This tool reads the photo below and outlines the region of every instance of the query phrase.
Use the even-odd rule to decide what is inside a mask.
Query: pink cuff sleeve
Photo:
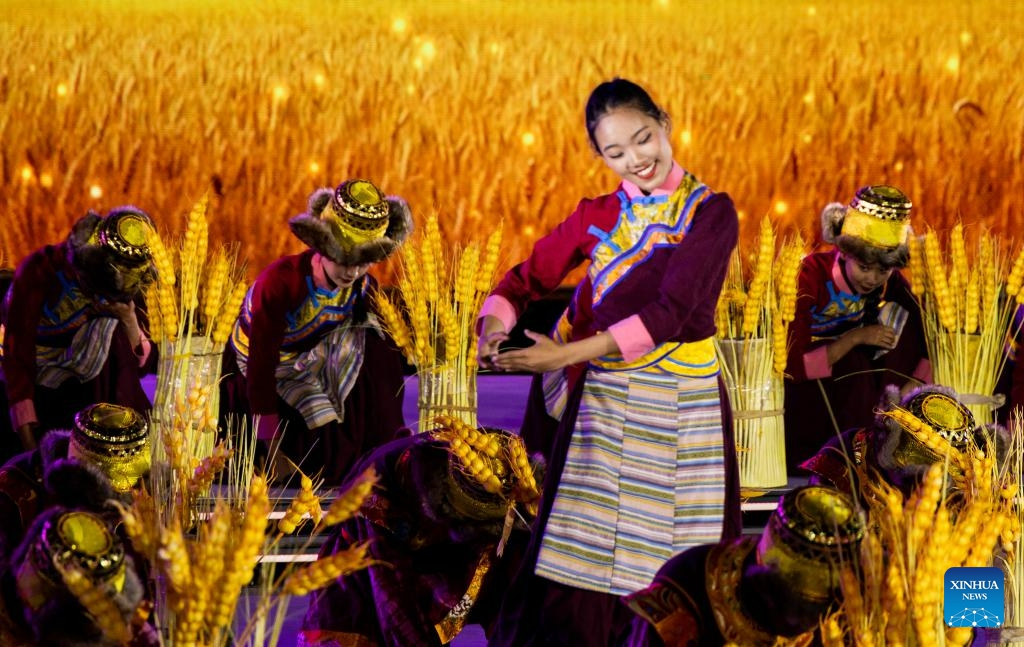
[[[827,354],[827,345],[822,345],[804,354],[803,358],[805,374],[808,380],[826,378],[832,375],[831,368],[828,363]]]
[[[258,440],[269,441],[273,440],[278,435],[279,417],[277,414],[265,414],[259,416],[256,435]]]
[[[25,424],[34,423],[38,422],[33,400],[26,399],[13,404],[10,408],[10,412],[11,420],[15,430]]]
[[[491,295],[486,298],[479,313],[476,325],[476,331],[479,335],[482,325],[481,320],[486,316],[494,316],[498,318],[505,327],[506,332],[512,330],[516,323],[517,319],[517,315],[515,310],[511,303],[504,297],[499,295]]]
[[[141,367],[145,365],[152,351],[152,344],[148,338],[143,334],[140,341],[139,345],[141,348],[141,352],[137,350],[136,355],[138,359],[138,365]]]
[[[911,376],[925,384],[931,384],[933,380],[931,365],[928,359],[925,358],[920,360],[912,375]]]
[[[648,331],[638,315],[633,315],[610,326],[608,332],[614,340],[626,362],[631,362],[641,357],[654,348],[655,344]]]

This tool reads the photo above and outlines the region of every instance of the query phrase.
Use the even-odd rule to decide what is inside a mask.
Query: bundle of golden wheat
[[[457,417],[472,426],[476,426],[476,317],[492,285],[501,245],[502,229],[500,223],[492,232],[483,247],[475,242],[450,250],[443,249],[436,215],[426,221],[424,234],[418,240],[406,243],[401,252],[402,273],[398,283],[398,297],[379,291],[374,300],[382,324],[410,363],[416,367],[419,384],[419,431],[430,429],[434,416],[443,414]]]
[[[1010,334],[1015,309],[1024,297],[1021,293],[1021,280],[1024,275],[1024,247],[1019,253],[1011,271],[1007,277],[1007,258],[999,237],[981,230],[974,245],[967,245],[962,224],[957,224],[951,230],[944,250],[935,231],[930,229],[922,238],[911,238],[912,291],[921,299],[926,340],[935,383],[946,385],[956,390],[980,423],[995,422],[995,411],[1003,400],[995,392],[997,380],[1006,360],[1005,345]]]
[[[146,291],[150,337],[161,347],[153,414],[154,419],[171,421],[181,432],[182,451],[188,456],[202,458],[210,456],[217,427],[219,401],[217,384],[220,377],[222,351],[237,317],[247,287],[233,247],[224,245],[208,255],[208,197],[204,196],[190,211],[184,235],[179,245],[169,248],[157,232],[152,232],[149,243],[158,279]]]
[[[131,505],[119,505],[126,532],[137,555],[146,560],[156,590],[155,619],[166,646],[202,645],[216,647],[232,644],[278,645],[282,619],[290,596],[301,595],[325,586],[340,576],[368,566],[365,545],[361,544],[301,567],[289,566],[276,578],[269,572],[259,588],[258,609],[236,633],[233,628],[240,591],[249,583],[263,557],[275,553],[281,536],[291,533],[303,515],[309,515],[319,529],[344,521],[357,512],[377,480],[371,469],[362,475],[323,512],[311,480],[303,475],[301,489],[274,533],[267,534],[268,518],[273,508],[265,477],[252,474],[252,447],[241,447],[237,456],[219,453],[223,460],[204,461],[185,484],[157,469],[152,496],[144,490],[134,493]],[[197,513],[197,509],[189,503],[188,491],[206,485],[230,462],[226,485],[206,499],[208,512]],[[274,625],[268,630],[267,620],[276,614]]]
[[[990,566],[997,560],[1013,564],[1018,556],[1015,547],[1020,541],[1020,511],[1016,501],[1018,486],[1016,474],[998,468],[993,446],[973,446],[957,461],[933,463],[920,484],[907,498],[876,474],[862,470],[863,495],[860,499],[871,519],[860,550],[859,577],[852,568],[843,574],[841,582],[844,602],[840,612],[823,622],[822,636],[825,647],[845,645],[966,645],[972,637],[971,627],[957,627],[955,620],[943,617],[944,574],[948,568]]]
[[[783,404],[782,378],[786,363],[788,326],[795,316],[798,274],[805,246],[799,235],[788,239],[777,246],[776,233],[767,215],[761,222],[756,254],[752,256],[749,268],[745,268],[740,247],[735,250],[716,310],[716,345],[733,412],[741,485],[746,488],[770,488],[785,485],[786,481],[782,410]]]

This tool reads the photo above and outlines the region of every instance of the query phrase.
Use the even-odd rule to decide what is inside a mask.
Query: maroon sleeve
[[[658,298],[643,306],[637,313],[655,344],[679,337],[688,320],[698,311],[709,309],[713,312],[722,288],[732,253],[738,241],[738,219],[734,205],[728,194],[720,193],[714,195],[699,206],[689,231],[673,251],[665,273],[661,278]]]
[[[12,408],[21,402],[33,399],[36,374],[36,334],[47,292],[53,273],[45,254],[39,250],[26,258],[17,269],[8,293],[7,312],[3,345],[3,366],[9,404]]]
[[[572,269],[581,264],[587,257],[583,247],[584,236],[587,230],[586,213],[591,201],[583,200],[579,204],[573,214],[535,244],[531,254],[527,259],[509,270],[492,293],[506,298],[516,310],[517,317],[521,316],[528,302],[547,295],[556,289]]]
[[[247,392],[252,415],[266,415],[278,413],[275,371],[280,360],[280,349],[283,341],[286,323],[285,318],[292,301],[296,269],[279,261],[267,267],[257,278],[252,288],[251,307],[251,324],[249,332],[249,354],[247,370]]]

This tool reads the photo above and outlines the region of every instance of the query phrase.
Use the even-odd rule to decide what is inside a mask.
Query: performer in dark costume
[[[149,470],[150,452],[148,425],[135,410],[101,402],[80,412],[71,431],[54,430],[45,435],[38,448],[17,456],[0,469],[0,636],[4,645],[34,645],[112,647],[123,643],[107,634],[67,588],[54,562],[76,567],[115,602],[119,618],[133,646],[159,644],[152,627],[146,623],[148,604],[143,579],[130,552],[115,531],[121,517],[110,501],[128,499],[130,491]]]
[[[154,275],[147,241],[153,226],[148,215],[133,207],[119,207],[102,216],[90,212],[77,222],[65,242],[35,250],[20,263],[4,301],[3,376],[13,429],[19,434],[24,450],[35,447],[39,436],[51,429],[70,429],[74,415],[90,403],[105,402],[126,406],[145,414],[152,407],[139,381],[142,375],[156,370],[156,352],[146,335],[140,290]]]
[[[951,484],[955,485],[963,474],[959,467],[966,464],[975,448],[994,452],[1000,462],[1006,456],[1010,443],[1006,429],[996,425],[977,427],[971,411],[960,402],[952,389],[936,385],[926,385],[914,390],[900,400],[897,388],[892,385],[877,410],[873,424],[866,427],[851,429],[832,439],[799,467],[812,473],[812,482],[828,484],[854,496],[863,496],[861,486],[865,479],[883,479],[907,494],[914,488],[930,466],[948,459],[936,446],[949,447]],[[889,415],[896,409],[903,410],[917,422],[913,427]],[[933,434],[938,438],[926,437]]]
[[[260,417],[257,436],[268,442],[279,434],[279,423],[287,423],[281,450],[308,473],[322,472],[326,481],[338,484],[361,454],[388,441],[403,427],[403,360],[401,354],[378,325],[369,305],[371,293],[379,287],[366,271],[398,250],[413,228],[409,208],[401,198],[384,196],[372,183],[364,180],[350,180],[333,189],[316,190],[309,198],[308,211],[290,220],[291,231],[310,247],[305,252],[280,258],[263,270],[249,290],[225,353],[222,387],[222,413]]]
[[[638,647],[712,647],[726,644],[745,645],[773,645],[778,638],[795,638],[806,633],[808,644],[822,617],[840,601],[839,570],[850,567],[865,528],[853,500],[835,489],[819,486],[804,486],[784,494],[762,534],[690,549],[668,561],[657,574],[652,585],[625,598],[626,604],[637,614],[628,645]]]
[[[503,432],[475,432],[472,442],[459,441],[445,429],[399,439],[378,448],[357,465],[356,474],[372,466],[380,480],[358,516],[335,527],[321,551],[322,556],[346,549],[358,542],[369,541],[369,555],[377,562],[366,569],[340,578],[325,589],[312,593],[300,644],[315,647],[423,646],[447,644],[468,623],[490,626],[519,554],[498,551],[507,533],[524,533],[535,498],[519,487],[512,456],[519,456],[518,464],[530,470],[530,481],[538,464],[525,464],[525,451],[519,439]],[[459,458],[460,446],[474,444],[481,448],[493,443],[497,451],[475,454],[498,480],[490,490],[467,472],[473,458]],[[517,442],[520,452],[511,451]]]
[[[920,308],[900,270],[909,261],[910,201],[900,190],[887,186],[869,186],[860,189],[848,207],[836,202],[826,206],[821,215],[824,242],[835,244],[835,249],[811,254],[803,260],[798,282],[798,298],[795,317],[788,330],[789,348],[785,386],[786,459],[790,473],[839,431],[871,424],[872,411],[889,383],[907,389],[931,379]]]

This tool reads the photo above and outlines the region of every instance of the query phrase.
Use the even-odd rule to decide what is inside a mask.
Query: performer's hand
[[[879,324],[864,326],[859,329],[860,333],[859,344],[874,346],[887,349],[891,349],[895,347],[897,339],[896,332],[892,327]]]
[[[138,321],[135,303],[132,301],[123,302],[109,301],[103,301],[96,304],[95,310],[99,313],[117,318],[125,328],[133,348],[137,346],[141,341],[141,330]]]
[[[495,362],[498,355],[500,344],[509,339],[509,335],[497,318],[492,316],[484,317],[484,326],[478,341],[478,365],[484,369],[500,370]]]
[[[525,335],[535,343],[531,346],[524,349],[506,351],[499,354],[494,358],[494,363],[500,371],[524,371],[538,373],[559,369],[571,363],[566,345],[556,343],[546,335],[531,331],[525,331]]]

